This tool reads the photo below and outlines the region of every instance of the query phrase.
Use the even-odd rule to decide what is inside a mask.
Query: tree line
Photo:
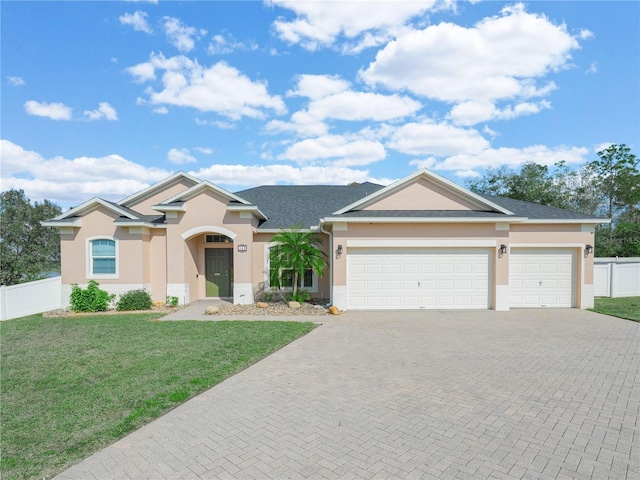
[[[607,217],[612,220],[610,224],[596,227],[595,240],[596,255],[600,257],[640,257],[640,161],[625,144],[611,146],[598,152],[598,158],[581,166],[577,169],[571,171],[564,161],[556,163],[553,168],[531,162],[524,163],[519,170],[502,167],[495,169],[489,168],[482,177],[467,180],[466,184],[469,189],[477,193],[496,195],[591,215]]]

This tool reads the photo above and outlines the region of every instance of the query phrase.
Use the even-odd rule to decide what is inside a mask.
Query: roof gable
[[[467,210],[492,211],[509,215],[513,214],[509,210],[446,179],[423,168],[415,173],[367,196],[335,212],[336,216],[353,210],[416,211],[463,211]]]
[[[176,191],[182,192],[196,185],[202,181],[182,171],[178,171],[172,175],[144,189],[139,191],[128,197],[118,202],[119,205],[130,208],[138,206],[138,209],[145,209],[150,210],[150,206],[161,201],[169,195],[173,196],[176,195]],[[153,213],[150,211],[144,213]],[[145,205],[141,205],[143,202]]]
[[[80,217],[102,206],[111,211],[118,214],[119,216],[133,220],[139,220],[143,217],[130,209],[112,202],[107,201],[97,197],[95,197],[80,205],[69,210],[54,218],[55,221],[68,219],[74,217]]]
[[[215,185],[208,181],[202,181],[192,187],[169,198],[154,207],[160,207],[172,204],[186,202],[190,199],[195,197],[207,191],[209,191],[221,196],[229,201],[234,201],[244,205],[251,205],[251,203],[236,195]]]

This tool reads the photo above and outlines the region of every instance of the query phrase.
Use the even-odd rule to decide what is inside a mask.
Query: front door
[[[205,265],[206,287],[206,297],[232,297],[232,291],[233,263],[232,249],[205,249]]]

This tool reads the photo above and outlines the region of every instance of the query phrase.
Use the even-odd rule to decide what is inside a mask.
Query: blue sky
[[[95,196],[116,201],[180,169],[234,192],[261,184],[343,184],[366,181],[386,184],[425,166],[463,186],[466,179],[483,173],[486,167],[517,166],[529,160],[548,165],[564,159],[574,168],[597,157],[596,152],[611,143],[626,143],[637,155],[640,137],[640,3],[635,1],[598,2],[594,1],[516,2],[441,0],[413,1],[195,1],[169,2],[162,1],[40,2],[3,1],[1,5],[1,171],[2,191],[19,187],[33,200],[49,199],[67,209]]]

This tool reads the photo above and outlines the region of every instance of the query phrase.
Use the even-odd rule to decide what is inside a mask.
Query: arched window
[[[104,238],[94,239],[89,241],[89,276],[95,277],[106,276],[115,276],[117,273],[117,255],[116,240]]]

